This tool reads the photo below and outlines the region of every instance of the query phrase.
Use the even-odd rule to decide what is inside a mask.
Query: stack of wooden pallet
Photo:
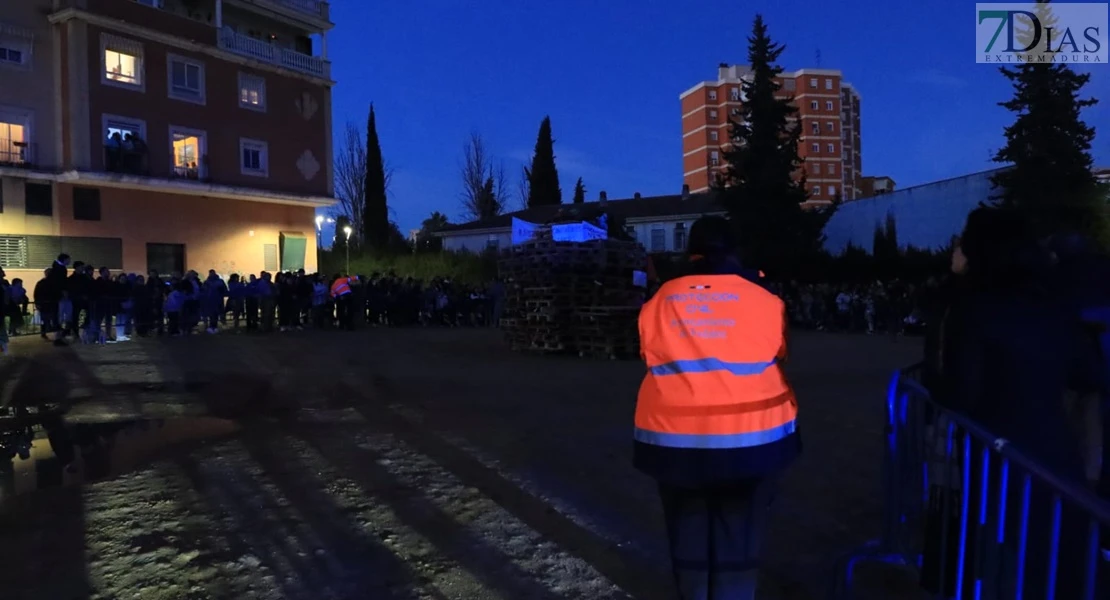
[[[644,268],[646,257],[643,249],[636,241],[598,240],[586,242],[555,242],[548,231],[541,230],[535,239],[503,251],[499,263],[499,273],[506,282],[506,304],[501,326],[514,350],[544,353],[576,353],[582,356],[620,357],[638,355],[638,346],[636,322],[645,291],[633,285],[633,272]]]

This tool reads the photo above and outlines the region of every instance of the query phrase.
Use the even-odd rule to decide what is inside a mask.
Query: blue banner
[[[526,242],[532,239],[535,235],[540,225],[526,221],[513,217],[512,222],[511,244],[515,246]]]

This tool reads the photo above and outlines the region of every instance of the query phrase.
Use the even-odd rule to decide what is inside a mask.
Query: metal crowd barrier
[[[1110,546],[1110,504],[1081,483],[1058,475],[966,417],[939,406],[919,382],[920,364],[895,373],[888,388],[886,437],[883,458],[884,511],[880,537],[849,555],[838,566],[832,597],[851,598],[855,570],[861,563],[878,562],[909,568],[917,573],[921,589],[931,597],[948,599],[1089,600],[1110,598],[1099,540],[1101,525],[1104,547]]]

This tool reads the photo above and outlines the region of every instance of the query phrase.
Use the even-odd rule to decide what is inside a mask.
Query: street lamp
[[[322,215],[318,215],[315,217],[315,221],[317,229],[317,243],[318,249],[322,248],[322,225],[324,221],[324,217]]]
[[[349,246],[349,241],[352,231],[351,225],[347,225],[342,229],[345,235],[346,241],[346,274],[350,277]]]

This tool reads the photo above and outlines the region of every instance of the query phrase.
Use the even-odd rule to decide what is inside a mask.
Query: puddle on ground
[[[108,422],[104,423],[67,423],[62,415],[45,412],[40,414],[23,414],[0,416],[0,504],[12,497],[54,487],[81,484],[109,478],[132,471],[173,445],[231,434],[240,428],[235,422],[223,419],[204,417]]]

